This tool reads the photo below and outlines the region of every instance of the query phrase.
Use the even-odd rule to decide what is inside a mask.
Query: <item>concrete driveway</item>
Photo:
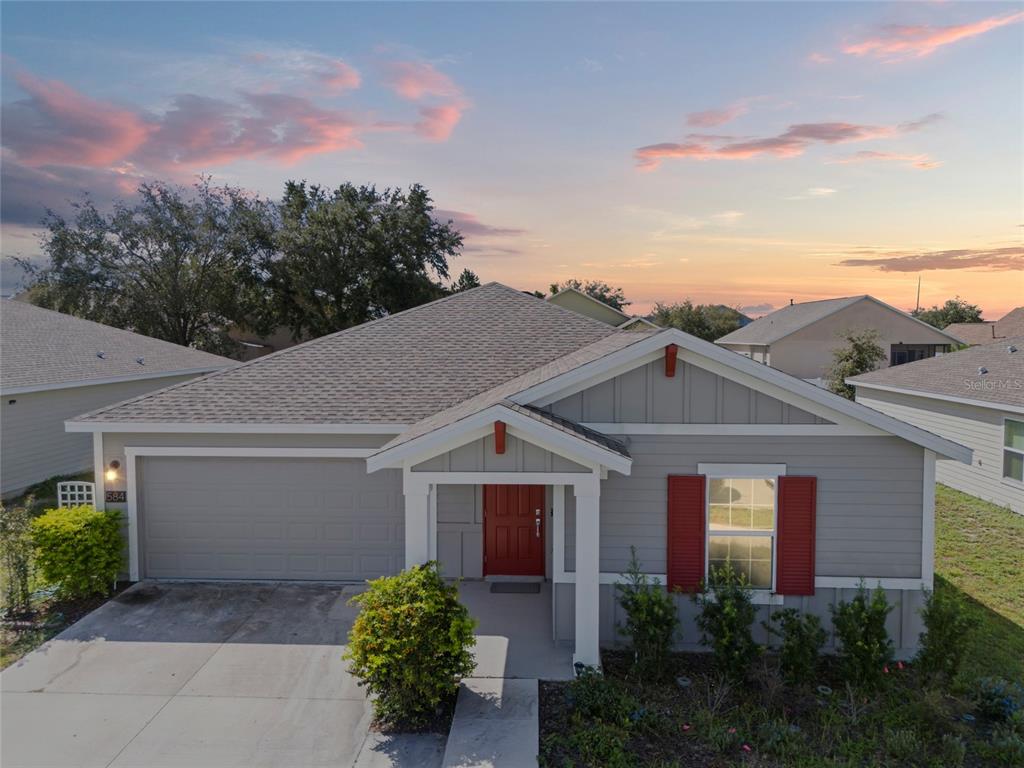
[[[368,766],[440,764],[445,741],[436,736],[397,742],[367,732],[371,717],[370,706],[339,656],[356,612],[345,603],[358,588],[317,584],[137,584],[0,674],[1,764],[5,766],[180,766],[214,768],[225,766]]]

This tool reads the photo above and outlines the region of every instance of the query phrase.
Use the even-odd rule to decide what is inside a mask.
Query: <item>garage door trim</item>
[[[129,559],[129,579],[137,582],[140,578],[140,527],[138,523],[138,495],[136,465],[136,457],[224,457],[243,458],[247,457],[268,458],[366,458],[378,449],[372,448],[299,448],[269,447],[147,446],[125,447],[126,467],[126,502],[128,521]]]

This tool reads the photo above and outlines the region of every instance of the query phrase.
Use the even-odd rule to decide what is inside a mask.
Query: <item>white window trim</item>
[[[1024,457],[1024,450],[1013,448],[1006,446],[1007,422],[1011,421],[1017,423],[1024,425],[1024,417],[1014,417],[1004,416],[1002,420],[1001,448],[1000,458],[1002,459],[1000,469],[1000,476],[1002,482],[1015,488],[1024,488],[1024,482],[1005,475],[1005,452],[1010,452]]]

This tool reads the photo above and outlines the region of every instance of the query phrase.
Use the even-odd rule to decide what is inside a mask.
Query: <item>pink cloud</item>
[[[844,157],[828,161],[833,164],[853,164],[869,162],[886,162],[903,163],[910,167],[926,170],[937,168],[942,165],[941,161],[934,160],[928,154],[913,154],[868,150],[863,150]]]
[[[746,113],[748,109],[745,104],[739,102],[722,108],[690,113],[687,117],[687,125],[704,128],[715,127],[729,122]]]
[[[942,117],[934,113],[919,120],[892,126],[879,126],[840,122],[807,123],[792,125],[783,133],[771,137],[737,140],[726,137],[711,137],[691,134],[686,141],[679,143],[667,142],[640,147],[634,152],[637,168],[648,171],[656,169],[663,160],[673,158],[705,160],[745,160],[767,155],[782,158],[801,156],[812,144],[835,144],[866,141],[919,130]]]
[[[484,223],[474,214],[460,211],[444,209],[434,209],[434,218],[443,222],[450,220],[454,222],[455,227],[463,234],[469,236],[481,236],[504,237],[523,235],[525,230],[516,228],[500,227]]]
[[[990,31],[1024,20],[1024,11],[1018,11],[965,24],[946,26],[916,25],[890,25],[880,28],[876,34],[858,42],[845,45],[842,49],[844,53],[860,57],[869,57],[883,60],[890,63],[909,59],[926,57],[945,46],[984,34]]]
[[[419,109],[420,119],[411,127],[418,135],[431,141],[443,141],[448,139],[469,104],[460,87],[446,74],[437,70],[432,64],[425,62],[399,61],[388,64],[385,69],[387,85],[403,99],[421,104]],[[423,100],[436,99],[436,103],[422,104]]]
[[[438,106],[420,107],[420,119],[414,126],[414,130],[423,137],[432,141],[443,141],[448,139],[461,118],[464,108],[463,102],[455,102]]]
[[[810,63],[820,65],[830,63],[834,60],[827,55],[817,52],[813,52],[808,55],[807,60]]]
[[[62,82],[42,79],[24,71],[18,71],[14,78],[29,97],[8,104],[3,111],[3,144],[16,154],[20,161],[29,165],[60,164],[95,166],[114,163],[130,154],[145,143],[153,128],[141,115],[128,109],[87,97]]]
[[[320,73],[320,80],[331,90],[336,92],[358,88],[361,83],[361,75],[357,70],[341,60],[334,60],[329,62],[326,69]]]
[[[871,254],[870,258],[851,258],[840,261],[838,266],[861,267],[871,267],[887,272],[916,272],[924,270],[974,270],[1015,271],[1024,270],[1024,247],[1012,246],[999,248],[954,249],[935,251],[875,251],[871,249],[861,249],[858,253]]]

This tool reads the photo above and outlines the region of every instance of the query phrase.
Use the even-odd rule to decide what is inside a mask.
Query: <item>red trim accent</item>
[[[504,454],[506,449],[506,424],[501,421],[495,421],[494,424],[495,446],[495,454]]]
[[[667,559],[667,586],[671,590],[677,587],[689,593],[698,590],[704,576],[705,560],[705,496],[706,478],[702,475],[668,476],[667,537],[668,546]]]
[[[786,476],[779,477],[777,535],[776,592],[785,595],[814,595],[816,532],[816,476]]]
[[[670,344],[665,347],[665,376],[671,378],[675,376],[677,359],[678,347],[674,344]]]

